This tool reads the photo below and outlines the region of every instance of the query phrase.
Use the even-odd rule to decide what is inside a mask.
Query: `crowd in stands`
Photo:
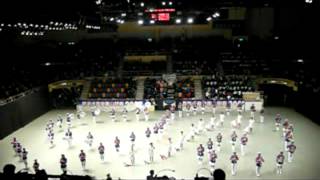
[[[246,92],[250,92],[254,91],[254,85],[252,81],[249,77],[245,76],[241,76],[231,75],[227,76],[217,75],[213,75],[210,77],[204,77],[202,81],[202,86],[204,90],[205,96],[205,98],[214,98],[218,100],[242,100],[243,93]]]
[[[136,81],[132,80],[132,78],[120,79],[114,79],[116,78],[110,79],[103,78],[101,79],[97,79],[97,78],[92,80],[90,90],[88,96],[90,98],[118,98],[122,99],[129,98],[135,98],[136,92]]]
[[[169,98],[170,99],[177,98],[181,99],[186,98],[190,98],[194,97],[194,82],[189,78],[178,80],[174,83],[170,84],[166,81],[162,79],[155,79],[147,78],[145,81],[144,98],[147,99],[152,99],[150,98],[157,99],[165,99]]]

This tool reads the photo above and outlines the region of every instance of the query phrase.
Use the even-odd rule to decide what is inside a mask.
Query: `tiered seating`
[[[136,86],[136,82],[131,79],[93,79],[91,85],[90,90],[88,96],[90,98],[121,98],[119,99],[128,98],[135,98]]]
[[[165,80],[161,79],[151,79],[147,78],[145,81],[144,98],[147,99],[154,98],[158,99],[175,98],[190,98],[194,97],[194,84],[192,80],[188,78],[186,79],[179,80],[175,83],[171,85],[168,84]]]
[[[242,98],[243,92],[247,92],[254,91],[253,85],[250,79],[246,76],[221,76],[213,75],[210,77],[204,77],[202,81],[202,86],[204,90],[205,96],[207,98],[215,98],[218,100],[242,100]]]
[[[185,78],[187,79],[178,80],[176,83],[176,89],[175,87],[177,95],[175,96],[178,98],[193,98],[194,96],[194,82],[189,78]]]

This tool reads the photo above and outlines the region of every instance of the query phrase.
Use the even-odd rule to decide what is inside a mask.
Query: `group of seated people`
[[[122,99],[129,98],[135,98],[136,92],[136,81],[133,80],[128,78],[126,79],[115,79],[117,78],[107,79],[105,78],[101,79],[95,78],[97,79],[92,80],[90,90],[88,96],[90,98],[118,98]]]
[[[147,78],[145,81],[144,98],[147,99],[153,98],[156,99],[177,98],[181,99],[184,98],[190,98],[194,97],[194,85],[193,81],[189,78],[178,80],[174,83],[173,84],[169,84],[168,82],[163,79],[153,79]]]
[[[252,83],[250,79],[246,76],[233,76],[235,75],[227,76],[217,75],[213,75],[209,77],[204,77],[202,81],[202,85],[204,90],[205,96],[206,99],[214,98],[220,100],[241,100],[244,92],[250,92],[254,91],[254,88]]]

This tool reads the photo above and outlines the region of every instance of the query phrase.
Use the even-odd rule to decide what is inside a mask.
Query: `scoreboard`
[[[174,16],[174,15],[176,11],[174,8],[160,8],[156,9],[147,9],[146,8],[145,13],[148,19],[153,20],[156,22],[167,22],[171,21],[171,17]]]

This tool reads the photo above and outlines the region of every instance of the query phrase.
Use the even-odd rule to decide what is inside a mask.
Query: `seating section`
[[[254,90],[254,89],[252,81],[246,76],[237,76],[233,75],[229,76],[215,75],[210,76],[212,77],[204,77],[202,81],[203,93],[204,91],[205,98],[215,98],[218,100],[242,100],[243,94],[245,92],[255,91]]]
[[[135,98],[136,90],[136,81],[135,81],[131,79],[96,79],[92,80],[91,85],[88,96],[90,98],[118,98],[122,99],[129,98]]]
[[[179,80],[175,83],[171,85],[169,83],[162,79],[153,79],[147,78],[145,81],[144,98],[147,99],[153,98],[158,99],[163,99],[170,98],[168,99],[179,98],[190,98],[194,97],[194,84],[192,80],[188,78]]]

